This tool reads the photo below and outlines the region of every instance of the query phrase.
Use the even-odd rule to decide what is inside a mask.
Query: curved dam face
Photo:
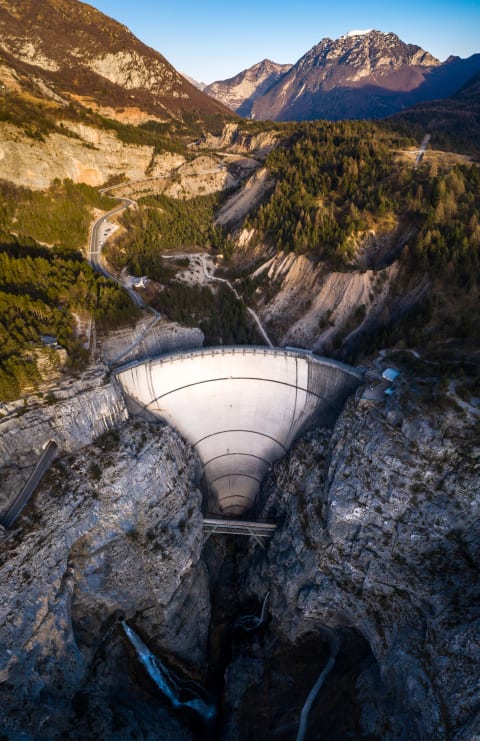
[[[203,465],[206,479],[224,514],[239,515],[253,506],[262,480],[274,461],[283,456],[297,437],[308,428],[317,424],[332,427],[346,399],[364,379],[361,372],[340,362],[314,356],[310,352],[291,349],[247,346],[206,348],[186,353],[174,353],[131,364],[117,370],[116,375],[128,400],[130,412],[159,418],[174,427],[196,450]]]

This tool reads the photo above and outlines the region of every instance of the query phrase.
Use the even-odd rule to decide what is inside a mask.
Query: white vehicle
[[[134,288],[145,288],[147,284],[148,278],[147,276],[142,276],[138,281],[134,283]]]

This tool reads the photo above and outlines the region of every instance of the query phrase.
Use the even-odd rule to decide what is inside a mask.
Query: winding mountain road
[[[158,318],[160,315],[156,310],[151,307],[146,305],[140,295],[129,286],[124,283],[106,269],[102,260],[102,249],[103,243],[102,236],[102,225],[112,216],[132,206],[136,205],[136,201],[130,198],[123,196],[117,197],[122,202],[118,206],[96,219],[93,223],[91,227],[88,251],[88,260],[92,267],[98,272],[111,279],[126,290],[136,305],[145,310],[148,310]],[[104,194],[110,193],[112,198],[117,198],[111,192],[119,188],[124,188],[143,183],[164,180],[170,180],[173,174],[177,174],[180,168],[175,168],[172,174],[164,176],[156,176],[141,178],[99,189],[99,193]],[[216,166],[216,167],[198,171],[196,175],[216,173],[226,168],[223,162]]]
[[[146,306],[142,298],[133,289],[126,285],[106,269],[102,260],[102,248],[103,244],[102,235],[102,225],[112,216],[136,204],[134,200],[127,198],[121,198],[121,204],[105,214],[96,219],[93,223],[91,228],[88,253],[88,260],[91,266],[98,272],[106,277],[111,279],[127,291],[136,305],[143,309],[149,310],[159,316],[158,312]]]
[[[135,290],[106,269],[102,259],[102,247],[106,236],[102,228],[109,218],[132,206],[136,205],[136,201],[123,195],[117,198],[122,202],[113,209],[99,217],[94,221],[91,227],[88,250],[88,261],[95,270],[116,283],[127,291],[132,300],[138,307],[151,313],[154,317],[140,337],[136,339],[128,349],[121,354],[118,359],[132,350],[144,337],[161,316],[155,309],[145,303],[142,298]],[[198,253],[205,278],[209,282],[221,282],[226,284],[240,302],[244,303],[242,298],[231,282],[226,279],[217,277],[209,269],[207,261],[208,255],[204,253]],[[98,191],[103,194],[110,193],[118,188],[152,181],[169,179],[170,175],[163,177],[155,177],[143,178],[103,188]],[[261,336],[269,347],[274,347],[257,313],[251,307],[244,305],[255,323]],[[217,172],[225,168],[225,164],[221,163],[217,167],[200,171],[195,174],[205,174]],[[172,255],[171,257],[178,257],[182,255]],[[189,257],[193,255],[183,255]]]
[[[132,300],[139,308],[152,314],[152,319],[147,325],[143,331],[125,350],[112,360],[113,365],[129,353],[144,339],[146,335],[159,320],[162,316],[157,310],[150,306],[145,304],[141,296],[132,288],[120,280],[106,269],[102,260],[102,248],[105,237],[102,231],[102,227],[109,218],[118,213],[136,204],[134,200],[127,198],[121,197],[121,204],[98,218],[94,221],[91,227],[88,251],[88,260],[93,269],[115,282],[127,292]],[[109,188],[102,191],[111,190],[114,188]]]

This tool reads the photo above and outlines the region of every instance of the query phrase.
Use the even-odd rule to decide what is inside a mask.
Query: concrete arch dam
[[[223,513],[234,516],[244,513],[254,504],[261,483],[273,462],[284,455],[298,436],[309,428],[318,424],[332,427],[346,399],[363,380],[363,374],[358,370],[336,361],[315,356],[308,351],[247,346],[206,348],[185,353],[174,353],[127,365],[116,370],[116,376],[122,387],[131,413],[158,418],[169,423],[195,448],[203,465],[207,483],[217,498]]]

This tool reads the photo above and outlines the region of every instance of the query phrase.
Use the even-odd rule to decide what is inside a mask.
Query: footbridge
[[[347,398],[363,380],[362,372],[345,364],[292,348],[273,348],[249,346],[206,348],[189,352],[168,354],[120,367],[114,372],[126,396],[130,413],[163,420],[175,428],[196,450],[203,465],[207,483],[217,498],[223,513],[232,516],[241,515],[253,506],[261,483],[274,461],[283,456],[300,434],[317,424],[332,427]]]
[[[212,535],[219,534],[252,536],[263,549],[262,539],[271,538],[276,529],[276,523],[258,520],[254,521],[241,520],[237,520],[230,518],[210,518],[204,517],[203,522],[203,532],[207,539]]]

